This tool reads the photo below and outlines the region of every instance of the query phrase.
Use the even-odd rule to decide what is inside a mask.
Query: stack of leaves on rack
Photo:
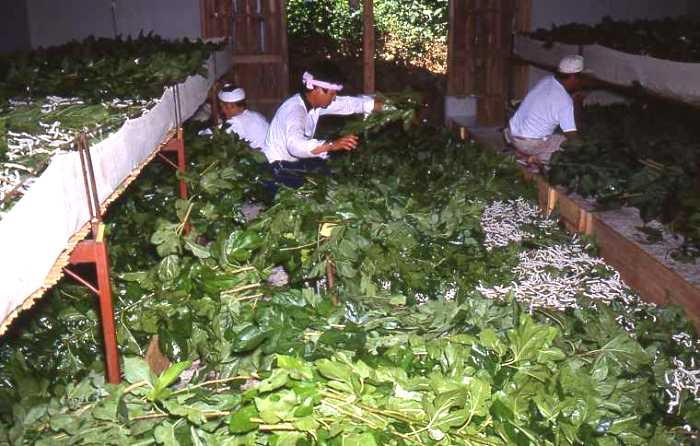
[[[184,81],[189,75],[206,74],[205,63],[213,46],[199,42],[179,41],[167,41],[155,36],[149,35],[131,39],[90,39],[25,54],[16,54],[0,60],[0,210],[5,210],[28,187],[30,179],[40,174],[53,154],[60,150],[70,148],[71,142],[79,131],[90,131],[97,137],[104,136],[122,124],[127,117],[139,116],[149,110],[161,96],[165,87]]]
[[[648,99],[646,102],[638,101],[631,104],[606,107],[594,106],[586,108],[581,142],[567,143],[562,151],[553,156],[549,176],[549,180],[585,197],[594,197],[602,210],[630,206],[638,208],[645,223],[655,220],[668,226],[670,230],[684,237],[686,242],[678,255],[682,257],[697,256],[700,250],[700,148],[698,144],[700,124],[695,110],[682,106],[673,106]]]
[[[598,25],[588,25],[576,23],[554,26],[550,29],[541,29],[529,34],[532,38],[546,42],[550,44],[556,42],[574,45],[588,45],[597,44],[631,54],[646,55],[658,58],[683,62],[700,62],[700,23],[695,19],[685,18],[654,20],[643,20],[631,22],[625,21],[616,21],[606,16]]]
[[[332,159],[333,176],[312,176],[300,190],[281,189],[272,203],[251,221],[245,217],[250,200],[264,200],[267,177],[259,154],[219,132],[210,139],[188,137],[190,200],[176,200],[176,180],[154,163],[109,212],[109,239],[115,279],[115,307],[126,382],[116,387],[102,380],[97,319],[87,291],[65,282],[0,348],[0,441],[17,444],[310,445],[681,445],[694,441],[700,422],[697,342],[681,312],[643,304],[593,253],[591,247],[557,229],[553,221],[541,218],[530,200],[535,192],[519,182],[513,162],[429,128],[405,131],[398,123],[380,129],[371,121],[358,150]],[[150,371],[141,356],[153,335],[174,364],[159,375]]]

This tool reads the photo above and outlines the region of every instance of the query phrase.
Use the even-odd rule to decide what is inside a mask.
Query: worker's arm
[[[352,150],[357,146],[358,140],[355,135],[346,135],[333,141],[325,141],[307,137],[304,131],[306,116],[302,109],[294,111],[287,116],[285,125],[286,139],[286,148],[289,154],[296,158],[310,158],[314,157],[327,158],[327,152]]]
[[[572,95],[574,106],[574,117],[577,129],[583,128],[583,104],[585,99],[587,95],[587,91],[578,91]]]
[[[383,104],[380,100],[367,96],[360,96],[356,97],[348,96],[337,96],[329,106],[320,110],[320,115],[339,115],[362,114],[368,114],[383,109]]]
[[[311,153],[315,154],[319,154],[327,152],[340,151],[348,151],[352,150],[357,146],[358,142],[358,138],[354,135],[345,135],[333,141],[329,141],[325,142],[314,149]]]
[[[574,104],[569,104],[561,109],[559,112],[559,125],[562,131],[568,140],[573,140],[578,138],[578,128]]]
[[[567,132],[564,132],[564,135],[567,139],[567,141],[576,141],[580,139],[580,135],[579,135],[578,131],[571,131]]]
[[[301,108],[297,110],[294,110],[285,117],[284,128],[285,137],[284,142],[286,150],[290,155],[296,158],[309,158],[318,157],[325,158],[327,150],[318,150],[326,145],[325,141],[307,137],[304,130],[306,117],[305,110]]]

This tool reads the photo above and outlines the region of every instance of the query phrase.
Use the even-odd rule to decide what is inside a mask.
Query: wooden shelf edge
[[[625,282],[638,293],[643,300],[660,305],[672,303],[683,307],[687,316],[699,330],[700,328],[700,288],[690,282],[679,273],[670,268],[655,256],[641,248],[638,244],[608,224],[593,210],[584,206],[581,201],[571,197],[562,187],[552,187],[541,175],[533,175],[523,169],[523,178],[537,182],[539,207],[548,214],[558,209],[561,223],[571,232],[588,235],[594,237],[599,247],[601,256],[607,263],[618,271]]]

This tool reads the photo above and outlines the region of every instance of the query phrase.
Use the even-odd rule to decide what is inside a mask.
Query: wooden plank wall
[[[200,0],[200,14],[202,39],[219,38],[224,38],[229,36],[231,31],[231,20],[230,22],[232,4],[230,0]]]
[[[476,95],[478,99],[477,104],[477,118],[480,125],[487,126],[502,126],[505,119],[505,104],[508,96],[513,23],[516,0],[451,0],[449,6],[448,67],[448,95],[457,96]]]
[[[529,85],[529,65],[521,63],[513,63],[511,73],[511,82],[510,89],[511,97],[518,98],[523,98],[527,93]],[[517,0],[515,3],[515,8],[514,31],[517,33],[531,31],[532,15],[532,0]]]
[[[287,27],[283,0],[233,0],[232,20],[233,28],[234,68],[230,77],[233,82],[246,89],[249,107],[264,114],[270,118],[278,106],[289,94]]]

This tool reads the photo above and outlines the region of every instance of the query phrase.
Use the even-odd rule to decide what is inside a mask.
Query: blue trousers
[[[329,176],[330,172],[325,160],[318,158],[306,158],[295,162],[285,161],[279,161],[268,164],[273,177],[274,182],[268,182],[265,186],[271,196],[273,202],[279,185],[283,185],[295,189],[301,187],[304,183],[306,174],[319,174]]]
[[[330,175],[330,172],[326,164],[325,160],[317,158],[306,158],[295,162],[283,161],[272,162],[270,165],[275,182],[293,188],[300,188],[304,183],[304,179],[307,174],[313,174]]]

